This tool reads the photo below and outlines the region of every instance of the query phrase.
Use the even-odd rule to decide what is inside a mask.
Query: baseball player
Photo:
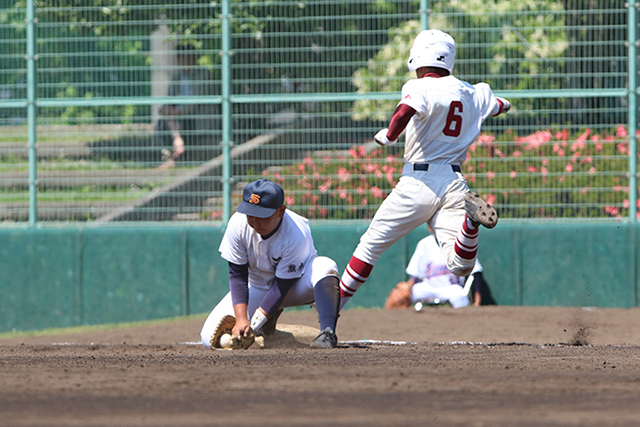
[[[376,261],[384,251],[405,235],[425,222],[431,225],[446,257],[448,269],[455,275],[465,276],[470,274],[475,264],[478,245],[479,225],[492,229],[497,223],[498,217],[494,208],[486,203],[478,194],[470,193],[460,167],[466,158],[468,148],[479,134],[483,122],[488,118],[508,111],[512,107],[507,100],[495,97],[487,83],[472,85],[452,76],[456,51],[455,41],[450,35],[438,30],[426,30],[418,34],[410,51],[408,69],[416,72],[417,79],[410,80],[403,87],[400,101],[392,117],[388,128],[380,130],[373,139],[381,146],[393,145],[406,127],[404,158],[405,163],[400,181],[378,209],[366,232],[362,236],[341,278],[341,309],[368,278]]]
[[[264,179],[249,183],[243,190],[243,199],[230,219],[219,249],[222,257],[228,261],[230,292],[220,301],[207,318],[201,332],[202,343],[206,347],[220,347],[220,342],[212,342],[212,338],[219,335],[217,329],[221,320],[227,316],[236,317],[231,336],[241,339],[254,333],[258,335],[274,333],[276,319],[285,307],[308,305],[314,302],[318,313],[321,332],[310,346],[318,348],[333,348],[337,346],[336,326],[339,308],[339,272],[336,263],[330,258],[317,255],[307,219],[284,207],[284,191],[277,183]]]
[[[470,305],[469,292],[472,284],[474,288],[474,295],[480,296],[480,289],[483,279],[482,275],[483,267],[477,259],[469,278],[454,275],[448,270],[445,257],[434,235],[432,234],[420,240],[405,271],[411,277],[406,281],[399,282],[391,292],[385,304],[385,308],[405,308],[416,303],[436,304],[448,302],[454,308],[460,308]],[[479,299],[477,305],[481,305]],[[465,286],[469,282],[469,287]]]

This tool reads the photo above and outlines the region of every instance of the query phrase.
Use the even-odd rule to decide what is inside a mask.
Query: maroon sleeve
[[[400,135],[404,130],[411,119],[416,112],[413,108],[405,104],[400,104],[393,113],[387,134],[387,138],[391,141],[395,141]]]
[[[497,101],[499,105],[499,109],[498,113],[494,114],[493,117],[495,117],[499,115],[503,112],[504,107],[504,103],[498,98],[496,98]]]

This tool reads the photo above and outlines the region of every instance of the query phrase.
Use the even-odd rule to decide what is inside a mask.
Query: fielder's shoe
[[[473,222],[475,226],[482,225],[489,229],[495,227],[498,221],[498,216],[496,210],[485,201],[484,201],[480,195],[476,193],[468,192],[465,196],[465,208],[468,218]]]
[[[337,347],[337,338],[336,334],[332,331],[330,327],[326,327],[311,343],[310,346],[313,348],[324,348],[331,349]]]

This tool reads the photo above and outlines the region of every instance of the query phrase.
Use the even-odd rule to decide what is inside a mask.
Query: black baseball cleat
[[[322,348],[331,349],[337,347],[337,336],[330,327],[326,327],[311,343],[310,346],[313,348]]]
[[[465,209],[468,217],[476,227],[480,225],[490,229],[496,226],[498,221],[498,216],[496,210],[485,201],[484,201],[480,195],[476,193],[468,192],[465,196]]]

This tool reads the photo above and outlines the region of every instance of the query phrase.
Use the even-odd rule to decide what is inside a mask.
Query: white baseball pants
[[[465,179],[462,173],[454,172],[451,165],[440,165],[430,164],[428,171],[414,171],[412,164],[406,164],[399,182],[378,209],[367,230],[363,235],[353,255],[364,262],[374,265],[382,253],[404,236],[424,223],[429,222],[434,230],[437,239],[445,254],[449,270],[455,274],[466,275],[475,264],[475,259],[469,260],[462,258],[456,254],[454,247],[457,235],[462,226],[465,216],[465,207],[464,196],[469,190]]]

